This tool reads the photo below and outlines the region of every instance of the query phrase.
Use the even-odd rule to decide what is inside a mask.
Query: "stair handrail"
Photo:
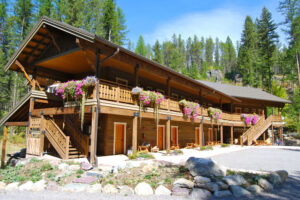
[[[251,144],[253,140],[257,139],[257,137],[259,137],[262,133],[262,131],[265,131],[272,123],[274,117],[272,116],[274,115],[270,115],[265,121],[264,119],[264,123],[257,127],[257,128],[255,129],[259,131],[254,132],[250,135],[249,136],[249,143]]]
[[[89,136],[83,134],[81,130],[80,132],[80,127],[76,127],[74,121],[67,117],[66,119],[65,128],[65,129],[69,135],[71,140],[71,142],[80,152],[82,154],[86,156],[88,156],[89,146]]]
[[[46,136],[52,145],[56,150],[59,155],[64,159],[68,159],[69,157],[69,151],[70,137],[65,135],[61,129],[59,127],[54,121],[54,120],[47,116],[43,116],[45,117],[42,117],[43,128]]]
[[[255,128],[265,121],[265,116],[263,115],[259,117],[257,123],[249,128],[249,129],[244,132],[241,137],[242,139],[242,143],[246,142],[247,140],[247,139],[251,133],[255,130],[257,129]]]

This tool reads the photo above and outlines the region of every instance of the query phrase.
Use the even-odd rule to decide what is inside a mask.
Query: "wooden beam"
[[[43,43],[46,38],[44,36],[42,39],[38,41],[36,46],[34,46],[36,47],[32,49],[31,53],[33,53],[37,50],[38,50],[41,45],[48,46],[44,44]],[[27,62],[29,57],[30,56],[26,56],[25,61]]]
[[[88,55],[88,51],[87,53],[88,50],[82,45],[80,41],[82,41],[78,38],[76,38],[76,43],[84,53],[85,56],[88,63],[90,67],[93,71],[94,72],[96,72],[96,70],[95,66],[94,66],[92,61],[90,59]],[[92,53],[94,53],[93,51]]]
[[[220,143],[223,144],[223,124],[221,124],[220,131]]]
[[[203,119],[201,119],[199,125],[199,145],[202,146],[203,146]]]
[[[43,25],[43,27],[47,32],[47,34],[51,39],[54,45],[60,54],[61,50],[61,48],[60,47],[56,41],[55,37],[54,36],[52,32],[51,34],[51,32],[47,27],[46,25]]]
[[[32,39],[31,42],[35,42],[34,43],[46,46],[50,43],[42,42],[38,41],[40,40]],[[33,46],[33,48],[34,48],[34,47]]]
[[[28,122],[26,121],[17,121],[15,122],[6,122],[5,125],[8,126],[22,126],[27,127],[28,126]]]
[[[21,53],[27,56],[38,57],[39,55],[32,54],[35,52],[27,53],[29,52],[23,52]]]
[[[136,113],[138,112],[134,113],[133,121],[132,130],[132,153],[136,153],[137,149],[137,139],[138,123],[138,116],[137,114],[139,113]]]
[[[171,138],[170,134],[171,128],[170,124],[171,120],[169,117],[168,120],[166,122],[166,150],[168,154],[170,151],[170,136]]]
[[[5,166],[5,163],[6,149],[7,131],[7,127],[5,125],[3,128],[3,133],[2,146],[2,150],[1,165],[2,170]]]
[[[35,99],[36,104],[37,103],[48,104],[49,102],[49,100],[45,99]]]
[[[43,133],[43,132],[45,128],[45,122],[43,114],[41,117],[40,132],[41,130],[40,139],[40,145],[39,149],[40,151],[39,155],[42,156],[43,156],[44,148],[45,137]]]
[[[57,115],[74,114],[78,114],[82,111],[81,110],[79,106],[75,106],[77,107],[62,107],[48,108],[34,109],[32,112],[32,116],[41,117],[41,112],[45,115]],[[93,106],[85,106],[85,110],[83,111],[86,113],[90,113],[91,111],[91,107]]]
[[[93,112],[92,110],[91,123],[91,129],[90,142],[91,140],[90,147],[90,162],[94,164],[96,162],[95,159],[96,152],[95,151],[95,138],[97,133],[96,132],[96,127],[98,130],[98,127],[96,125],[96,115],[97,115],[96,111],[97,107],[93,106],[92,108]]]
[[[231,133],[230,136],[230,143],[232,146],[233,142],[233,124],[230,128]]]
[[[20,69],[24,74],[26,78],[29,82],[32,87],[34,87],[34,85],[30,78],[29,77],[22,64],[17,60],[16,59],[15,63]]]
[[[134,74],[135,86],[138,86],[139,79],[138,72],[139,66],[137,63],[134,69]]]

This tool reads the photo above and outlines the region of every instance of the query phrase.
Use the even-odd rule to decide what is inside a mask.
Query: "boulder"
[[[258,185],[261,186],[264,190],[268,191],[273,190],[273,185],[269,183],[269,182],[265,179],[262,178],[258,180]]]
[[[157,166],[151,165],[145,165],[142,169],[143,172],[146,173],[150,173],[157,168],[155,167]]]
[[[228,190],[229,186],[225,183],[221,181],[217,181],[217,185],[218,184],[220,190]]]
[[[181,187],[176,186],[172,188],[171,193],[172,191],[171,195],[176,196],[188,196],[190,192],[190,189],[186,188],[183,188]]]
[[[281,179],[280,175],[274,172],[270,173],[269,176],[268,181],[269,179],[270,183],[274,185],[274,186],[282,184],[283,182]]]
[[[82,162],[80,165],[81,169],[87,171],[93,169],[93,167],[90,163],[86,162]]]
[[[198,188],[194,188],[191,192],[190,194],[190,198],[195,199],[200,199],[202,200],[207,199],[212,195],[211,192],[210,192],[207,190]]]
[[[46,190],[58,191],[59,190],[59,186],[56,182],[52,181],[51,183],[50,181],[46,187]]]
[[[224,176],[226,175],[226,171],[219,166],[213,161],[210,159],[208,159],[191,157],[186,161],[185,167],[189,170],[191,175],[194,176],[204,176],[208,177],[215,176]]]
[[[108,184],[104,186],[102,190],[103,193],[110,194],[114,194],[118,193],[118,189],[113,185],[112,184]]]
[[[211,179],[206,177],[201,176],[197,176],[193,178],[195,179],[194,180],[195,184],[203,184],[211,182]]]
[[[102,188],[102,185],[98,183],[98,184],[89,185],[86,190],[87,192],[92,193],[101,192]]]
[[[148,183],[142,182],[138,184],[137,184],[134,190],[135,192],[135,194],[144,196],[145,195],[151,195],[153,194],[153,190],[151,186]]]
[[[173,184],[174,187],[178,186],[176,187],[186,188],[190,188],[190,189],[194,187],[194,182],[191,181],[184,178],[180,178],[176,180],[175,181]]]
[[[232,192],[235,197],[239,197],[247,195],[251,195],[251,193],[247,190],[239,186],[235,185],[230,185],[232,186],[229,186],[230,191]]]
[[[62,186],[62,191],[65,192],[82,192],[86,190],[87,186],[86,184],[85,184],[72,183],[68,184],[63,187]]]
[[[4,181],[3,183],[1,180],[0,185],[0,190],[1,190],[5,189],[6,185]]]
[[[274,172],[276,173],[281,177],[282,183],[286,181],[288,177],[288,172],[284,170],[279,170]]]
[[[86,176],[90,176],[97,177],[97,179],[101,180],[104,176],[103,173],[96,171],[87,171],[86,174]]]
[[[223,197],[230,196],[233,194],[228,190],[225,190],[221,191],[216,191],[214,194],[215,197]]]
[[[157,187],[155,191],[155,195],[171,195],[171,191],[169,189],[162,185],[161,185]]]
[[[219,188],[218,184],[213,182],[208,182],[210,183],[202,184],[196,184],[195,187],[202,188],[208,190],[212,192],[218,191],[219,189]]]
[[[33,185],[34,185],[32,181],[29,181],[25,183],[20,186],[19,185],[19,190],[23,191],[27,191],[32,190]]]
[[[252,193],[257,194],[261,193],[262,191],[263,193],[263,190],[260,186],[256,185],[250,185],[252,186],[248,186],[246,189]]]
[[[227,183],[229,185],[242,185],[247,183],[247,182],[244,178],[243,176],[239,175],[229,175],[231,176],[227,176],[223,177],[223,181]]]
[[[46,181],[42,179],[42,180],[35,182],[32,188],[33,191],[41,191],[45,190],[46,186]]]
[[[134,193],[133,189],[128,186],[121,186],[119,189],[119,193],[123,195],[133,195]]]
[[[75,183],[90,184],[97,181],[98,180],[97,177],[91,176],[84,176],[86,177],[74,178],[75,179],[71,182]]]
[[[11,183],[6,186],[5,190],[8,191],[17,190],[19,185],[19,182],[13,182],[15,183]]]

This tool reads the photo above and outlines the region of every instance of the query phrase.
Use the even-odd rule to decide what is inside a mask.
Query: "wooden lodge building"
[[[148,143],[159,148],[168,150],[173,146],[185,147],[187,143],[195,143],[201,146],[211,144],[217,141],[221,143],[234,143],[250,145],[259,138],[262,138],[268,128],[279,128],[281,134],[283,124],[281,120],[280,111],[288,101],[255,88],[234,86],[225,84],[194,80],[173,70],[103,39],[84,30],[47,18],[43,17],[26,38],[4,68],[23,73],[31,86],[29,93],[0,121],[0,125],[4,125],[4,135],[6,135],[7,126],[27,126],[27,154],[40,155],[49,150],[55,152],[63,159],[67,159],[85,156],[90,158],[91,162],[95,162],[95,156],[119,154],[127,154],[128,150],[137,151],[138,147],[144,143]],[[99,82],[95,88],[92,95],[86,102],[84,112],[84,127],[81,132],[79,115],[80,111],[78,104],[65,104],[59,96],[55,96],[51,85],[58,82],[82,79],[89,75],[93,75],[99,78]],[[165,100],[161,103],[159,111],[159,124],[157,128],[152,108],[147,108],[141,114],[141,121],[139,117],[139,108],[131,93],[132,88],[137,86],[146,89],[157,91],[165,95]],[[179,104],[180,99],[186,99],[200,104],[200,115],[196,120],[192,121],[184,116]],[[244,129],[244,124],[240,117],[241,113],[256,113],[260,116],[256,125]],[[223,113],[218,123],[211,121],[208,115],[207,107],[213,107],[221,109]],[[274,107],[279,108],[279,115],[265,116],[267,107]]]

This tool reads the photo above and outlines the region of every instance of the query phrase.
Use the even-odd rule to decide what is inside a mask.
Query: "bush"
[[[222,145],[221,143],[221,147],[229,147],[229,144],[223,143]]]
[[[132,160],[133,159],[141,158],[148,159],[154,159],[154,156],[152,154],[145,152],[135,152],[137,153],[130,154],[129,153],[128,158]]]

